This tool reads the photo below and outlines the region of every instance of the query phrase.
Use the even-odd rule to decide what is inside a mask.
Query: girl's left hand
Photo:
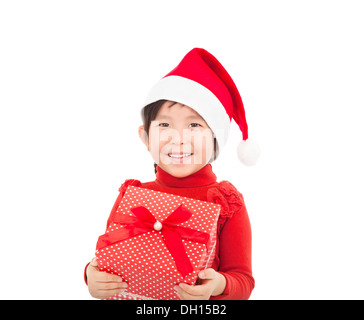
[[[201,280],[199,285],[189,285],[185,283],[181,283],[175,286],[174,288],[178,296],[182,300],[209,300],[210,297],[222,294],[225,288],[226,284],[226,280],[224,276],[210,267],[200,272],[198,276]]]

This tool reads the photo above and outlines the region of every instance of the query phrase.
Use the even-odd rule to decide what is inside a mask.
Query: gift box
[[[99,237],[96,250],[96,256],[99,266],[99,270],[121,276],[128,284],[128,288],[109,299],[122,300],[139,299],[168,300],[174,300],[178,299],[173,287],[180,282],[195,284],[197,280],[199,271],[211,267],[215,256],[217,222],[220,210],[220,205],[180,196],[133,186],[128,186],[112,222],[107,229],[105,234]]]

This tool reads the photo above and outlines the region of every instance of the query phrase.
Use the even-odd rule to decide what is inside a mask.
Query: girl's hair
[[[158,112],[164,103],[168,101],[169,100],[159,100],[157,101],[149,104],[144,107],[141,111],[141,115],[145,132],[145,138],[148,139],[149,131],[151,123],[156,117],[158,113]],[[213,162],[217,158],[219,151],[217,140],[214,136],[214,150],[213,155],[210,160],[209,163]],[[154,163],[155,174],[157,172],[156,168],[158,164]],[[175,102],[168,107],[171,107],[178,102]]]

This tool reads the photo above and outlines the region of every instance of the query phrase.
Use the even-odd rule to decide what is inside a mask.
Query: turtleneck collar
[[[213,173],[211,164],[206,164],[203,168],[196,172],[188,176],[182,178],[178,178],[171,175],[162,169],[158,165],[156,168],[157,171],[156,176],[156,182],[161,185],[168,187],[185,188],[206,186],[215,183],[217,178],[215,174]]]

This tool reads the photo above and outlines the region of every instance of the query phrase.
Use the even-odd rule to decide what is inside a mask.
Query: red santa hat
[[[205,50],[200,48],[195,48],[190,51],[174,69],[156,83],[150,91],[145,102],[144,106],[156,101],[163,99],[180,103],[190,107],[201,115],[214,133],[221,151],[227,140],[230,128],[231,119],[234,119],[242,133],[242,141],[239,143],[237,151],[240,161],[246,165],[254,165],[260,154],[260,148],[254,141],[248,138],[248,126],[246,120],[244,106],[238,90],[234,82],[228,73],[218,60],[211,54]]]

